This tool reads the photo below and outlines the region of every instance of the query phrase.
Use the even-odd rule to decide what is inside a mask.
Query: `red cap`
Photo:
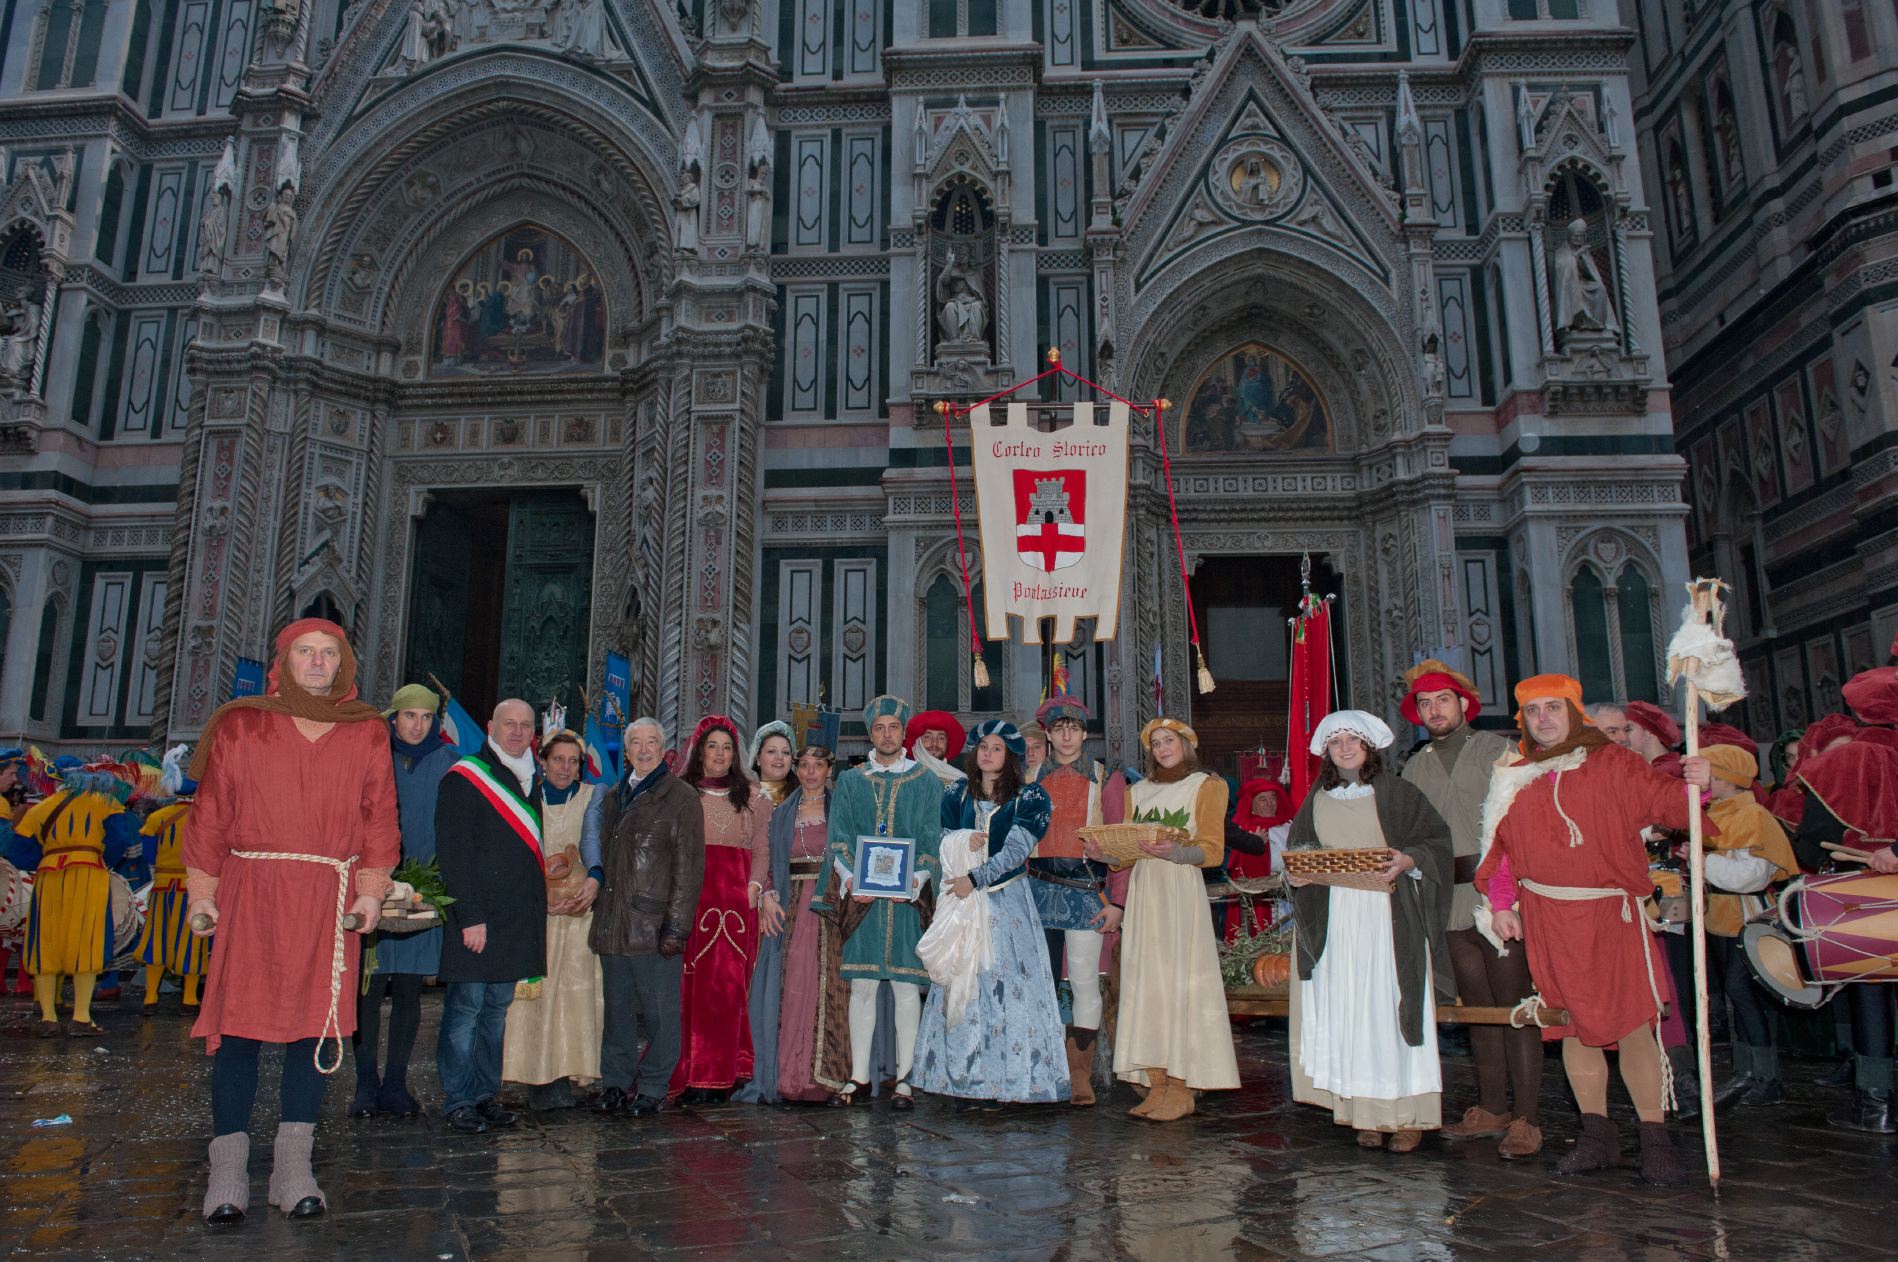
[[[915,714],[906,725],[904,739],[904,749],[913,755],[915,742],[927,731],[935,730],[943,732],[947,738],[946,758],[952,760],[963,754],[966,738],[965,730],[952,714],[939,710],[927,710]]]
[[[1666,746],[1671,748],[1681,743],[1682,735],[1679,725],[1668,713],[1652,703],[1641,701],[1631,701],[1625,707],[1625,713],[1629,720],[1652,734]]]
[[[1703,750],[1714,745],[1730,745],[1743,749],[1757,760],[1758,756],[1758,743],[1734,726],[1723,723],[1713,722],[1702,724],[1700,728],[1700,743]]]
[[[1481,703],[1471,681],[1459,672],[1444,669],[1426,669],[1413,675],[1407,674],[1408,690],[1400,702],[1400,711],[1408,722],[1416,726],[1424,726],[1414,699],[1418,694],[1450,690],[1467,701],[1466,720],[1474,720],[1481,712]],[[1420,664],[1426,668],[1442,665],[1433,661]]]
[[[1881,725],[1898,725],[1898,668],[1888,666],[1874,668],[1860,673],[1845,683],[1842,689],[1842,698],[1862,723]]]

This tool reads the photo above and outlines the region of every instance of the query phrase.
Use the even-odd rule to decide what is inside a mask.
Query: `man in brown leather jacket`
[[[663,759],[667,734],[656,719],[640,717],[626,731],[627,774],[604,804],[601,823],[603,882],[595,903],[590,945],[600,958],[605,1009],[600,1063],[603,1089],[595,1108],[648,1117],[659,1112],[681,1052],[682,956],[699,898],[704,869],[703,818],[696,791],[670,774]]]

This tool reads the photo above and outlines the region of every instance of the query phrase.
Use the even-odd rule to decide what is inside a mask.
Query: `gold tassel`
[[[979,655],[974,655],[973,662],[972,683],[975,688],[986,689],[991,686],[990,677],[984,659]]]
[[[1197,689],[1200,694],[1207,694],[1215,691],[1215,682],[1206,663],[1203,651],[1196,643],[1195,650],[1197,662],[1196,673]]]

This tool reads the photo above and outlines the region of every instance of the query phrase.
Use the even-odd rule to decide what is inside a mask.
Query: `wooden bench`
[[[1289,997],[1287,993],[1251,986],[1226,991],[1230,1016],[1287,1016],[1289,1012]],[[1435,1015],[1439,1024],[1511,1025],[1512,1007],[1479,1007],[1459,1005],[1439,1006]],[[1544,1008],[1540,1011],[1544,1025],[1566,1025],[1570,1019],[1567,1010]]]

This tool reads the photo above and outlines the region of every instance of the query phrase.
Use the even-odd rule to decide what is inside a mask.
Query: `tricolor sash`
[[[469,755],[457,762],[449,771],[468,780],[527,846],[545,873],[545,860],[542,852],[540,819],[533,807],[506,779],[499,777],[481,760]]]

